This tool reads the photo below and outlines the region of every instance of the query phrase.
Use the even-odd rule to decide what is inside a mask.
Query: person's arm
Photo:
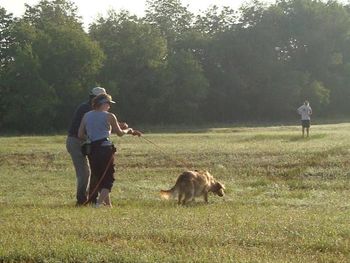
[[[118,122],[119,125],[121,129],[127,129],[128,128],[128,124],[125,122]]]
[[[78,132],[78,138],[82,140],[85,140],[86,136],[85,121],[85,117],[87,115],[84,115],[84,117],[83,117],[81,122],[80,125]]]
[[[131,128],[122,129],[120,126],[118,121],[115,115],[111,113],[109,113],[108,118],[108,120],[112,128],[112,132],[116,133],[118,136],[122,136],[126,134],[128,134],[140,136],[142,135],[142,133],[136,130],[134,130]]]
[[[303,106],[302,106],[298,108],[297,111],[299,115],[301,114],[301,110]]]
[[[309,115],[312,115],[312,109],[313,108],[309,107]]]

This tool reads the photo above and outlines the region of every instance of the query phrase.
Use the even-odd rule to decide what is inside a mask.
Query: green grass
[[[157,146],[135,137],[113,138],[118,146],[116,182],[112,191],[113,209],[75,208],[75,177],[70,158],[65,149],[65,136],[0,137],[0,262],[350,262],[350,124],[329,125],[313,125],[310,139],[301,139],[299,127],[291,126],[248,128],[222,128],[199,130],[195,133],[167,133],[145,134],[145,138],[154,142]],[[186,169],[207,169],[227,187],[226,196],[222,198],[210,196],[208,206],[200,199],[186,207],[178,207],[175,201],[159,200],[159,190],[171,187],[180,173]]]

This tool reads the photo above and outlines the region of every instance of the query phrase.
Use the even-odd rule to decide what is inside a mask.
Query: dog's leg
[[[205,192],[203,195],[205,203],[208,203],[208,192]]]
[[[194,201],[193,195],[190,193],[186,193],[185,196],[184,201],[183,199],[182,205],[184,205],[188,202],[190,201]]]
[[[189,201],[191,197],[187,194],[189,193],[186,193],[182,203],[182,205],[185,205],[187,201]]]
[[[187,204],[185,203],[194,199],[194,195],[195,191],[193,182],[191,181],[188,185],[188,187],[185,192],[185,197],[182,204],[184,205]]]
[[[180,205],[182,201],[183,197],[183,193],[181,191],[178,195],[178,205]]]

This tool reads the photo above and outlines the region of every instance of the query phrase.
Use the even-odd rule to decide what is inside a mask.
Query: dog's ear
[[[224,189],[225,191],[225,187],[223,183],[222,185],[220,182],[216,182],[219,184],[220,188]]]

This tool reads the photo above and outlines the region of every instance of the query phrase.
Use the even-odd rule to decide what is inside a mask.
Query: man
[[[298,108],[297,111],[301,116],[302,132],[302,136],[304,137],[305,130],[306,128],[307,136],[308,138],[309,136],[310,121],[310,117],[312,114],[312,110],[310,106],[308,101],[306,100],[303,105]]]
[[[91,101],[97,96],[101,94],[106,94],[106,90],[100,87],[96,87],[91,90],[89,96],[89,100],[79,105],[74,113],[72,121],[68,131],[68,136],[66,142],[66,146],[67,150],[71,156],[75,170],[76,174],[77,181],[76,198],[76,205],[79,206],[85,204],[88,198],[87,193],[89,183],[90,175],[91,174],[89,165],[88,160],[86,156],[82,154],[81,149],[81,142],[78,136],[78,132],[80,124],[84,114],[92,110]],[[125,123],[118,123],[124,129],[128,128],[128,125]]]
[[[75,170],[77,180],[76,199],[77,200],[76,204],[77,206],[82,205],[86,202],[87,198],[87,188],[89,183],[90,173],[90,169],[87,157],[82,154],[81,149],[81,142],[78,136],[78,132],[81,121],[85,113],[89,112],[92,109],[91,104],[92,99],[97,96],[101,94],[106,94],[106,90],[100,87],[96,87],[91,90],[89,96],[89,100],[84,102],[79,105],[75,111],[71,124],[68,131],[68,136],[66,142],[66,146],[67,150],[71,156]]]

